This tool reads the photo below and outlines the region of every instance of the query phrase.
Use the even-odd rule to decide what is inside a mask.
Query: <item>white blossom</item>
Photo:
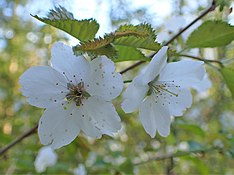
[[[83,164],[79,164],[79,166],[73,170],[74,175],[87,175],[87,172],[84,165]]]
[[[59,148],[72,142],[81,131],[82,131],[88,136],[95,138],[100,138],[104,133],[111,136],[121,128],[121,124],[119,116],[111,102],[111,100],[117,97],[123,89],[123,83],[121,75],[115,72],[115,67],[113,62],[104,56],[99,57],[89,62],[82,56],[75,56],[73,53],[72,48],[62,43],[58,42],[53,45],[51,53],[51,66],[36,66],[28,69],[20,78],[20,82],[22,86],[21,90],[24,96],[28,97],[28,102],[32,105],[41,108],[46,108],[40,120],[38,130],[41,143],[45,145],[49,145],[53,148]]]
[[[124,101],[122,105],[123,110],[127,113],[134,112],[139,108],[139,118],[143,126],[146,131],[152,138],[156,135],[157,130],[161,136],[168,136],[170,132],[171,116],[179,116],[183,115],[183,111],[188,108],[192,105],[192,96],[189,88],[194,88],[198,89],[198,86],[203,83],[204,79],[206,76],[206,72],[203,66],[202,67],[203,62],[201,61],[184,60],[176,62],[167,63],[167,47],[165,46],[153,57],[150,63],[145,70],[136,77],[132,81],[127,88],[124,94]]]
[[[35,167],[37,172],[40,173],[44,172],[48,166],[49,167],[55,165],[57,161],[57,155],[51,147],[47,146],[45,146],[40,149],[35,161],[34,164]]]

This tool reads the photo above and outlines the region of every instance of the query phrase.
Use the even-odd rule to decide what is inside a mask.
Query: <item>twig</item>
[[[187,57],[190,58],[198,60],[203,61],[206,63],[216,63],[220,65],[218,66],[224,67],[222,62],[221,62],[217,60],[204,59],[199,57],[193,56],[192,55],[180,54],[179,56]]]
[[[0,150],[0,156],[1,156],[12,147],[16,145],[16,144],[20,142],[27,137],[35,133],[36,133],[37,127],[38,129],[38,124],[23,134],[19,137],[12,141],[12,142],[1,149]]]
[[[166,43],[165,45],[167,45],[171,43],[184,32],[199,20],[209,13],[210,12],[214,10],[215,10],[216,6],[216,4],[215,0],[213,0],[212,5],[199,16],[195,19],[183,29],[179,32]]]
[[[199,20],[205,16],[210,12],[214,10],[216,8],[216,4],[215,0],[213,0],[212,5],[199,16],[195,19],[189,24],[175,35],[167,42],[163,45],[165,46],[169,45],[171,43],[177,38],[184,32]],[[128,67],[120,72],[120,74],[122,74],[140,65],[146,61],[140,61]],[[151,56],[150,57],[154,56],[154,54]]]
[[[153,161],[160,161],[173,158],[178,157],[186,156],[186,155],[198,153],[204,153],[217,150],[221,150],[221,148],[217,147],[213,147],[206,149],[202,149],[190,151],[182,152],[175,153],[159,156],[154,157],[150,158],[147,160],[135,163],[133,164],[136,165],[140,165]]]
[[[140,65],[146,61],[140,61],[134,64],[119,72],[121,74],[122,74]]]

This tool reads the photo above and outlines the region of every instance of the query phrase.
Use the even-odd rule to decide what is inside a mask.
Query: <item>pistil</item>
[[[80,82],[78,85],[74,85],[70,83],[67,84],[68,91],[69,90],[71,91],[66,95],[66,99],[69,101],[74,101],[76,104],[76,106],[80,106],[83,105],[83,100],[84,100],[91,96],[90,95],[89,93],[85,91],[84,84],[84,82]]]

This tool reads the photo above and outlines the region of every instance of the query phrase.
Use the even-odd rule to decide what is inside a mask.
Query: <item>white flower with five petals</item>
[[[121,128],[121,124],[119,116],[111,102],[115,98],[121,93],[123,87],[123,83],[121,75],[115,72],[115,67],[112,61],[103,56],[95,59],[89,62],[82,56],[75,56],[73,53],[72,48],[62,43],[58,42],[53,45],[51,53],[51,66],[38,66],[28,69],[20,78],[20,82],[22,86],[21,90],[24,96],[28,97],[28,102],[32,105],[41,108],[46,108],[40,120],[38,130],[41,143],[45,145],[49,145],[53,148],[59,148],[72,142],[82,130],[89,137],[100,138],[104,134],[111,135],[111,136]]]
[[[143,126],[146,131],[152,138],[156,135],[157,130],[161,136],[168,136],[170,132],[171,116],[181,116],[184,110],[192,105],[192,96],[189,88],[199,89],[199,85],[204,84],[207,76],[204,67],[202,66],[203,62],[201,61],[184,60],[176,62],[167,63],[167,51],[168,47],[165,46],[153,57],[150,63],[145,70],[141,74],[134,78],[130,85],[127,88],[124,94],[124,101],[122,105],[123,110],[127,113],[134,112],[139,108],[139,118]]]

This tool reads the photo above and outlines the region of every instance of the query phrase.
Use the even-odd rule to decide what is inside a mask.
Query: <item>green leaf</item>
[[[85,42],[81,42],[81,43],[73,47],[73,50],[76,51],[92,51],[98,49],[99,49],[108,45],[110,45],[110,44],[114,39],[112,35],[107,35],[105,36],[103,37],[105,38],[100,37],[90,41]]]
[[[155,40],[156,38],[155,32],[153,28],[152,28],[150,24],[142,23],[144,24],[140,24],[135,26],[130,24],[131,25],[123,25],[118,28],[114,33],[115,35],[120,37],[123,36],[127,36],[127,35],[131,36],[142,37],[146,37],[151,35],[154,38],[151,38]]]
[[[40,21],[41,21],[52,26],[57,28],[67,33],[80,40],[81,41],[87,41],[93,39],[99,28],[99,24],[93,19],[78,20],[74,19],[72,14],[62,7],[58,8],[55,8],[55,10],[51,10],[49,14],[48,15],[47,14],[48,18],[41,18],[36,15],[35,16],[31,15],[34,17]]]
[[[115,33],[116,36],[121,36],[121,33],[131,33],[131,35],[129,34],[131,36],[126,36],[122,35],[122,37],[116,37],[115,41],[114,39],[114,44],[117,45],[130,46],[132,47],[146,49],[154,51],[158,51],[161,47],[159,43],[155,42],[156,36],[155,32],[152,27],[148,24],[142,24],[135,26],[131,25],[127,25],[121,26],[120,27]],[[134,33],[135,31],[135,35]]]
[[[186,132],[191,133],[195,134],[193,135],[205,136],[205,133],[199,126],[190,124],[183,123],[179,123],[177,124],[178,128],[182,129]]]
[[[141,51],[133,47],[123,46],[115,46],[115,50],[116,49],[118,54],[117,59],[112,60],[116,62],[127,61],[134,61],[139,60],[148,61],[151,59],[145,56],[145,55],[141,53]]]
[[[223,68],[222,67],[221,72],[227,85],[231,92],[233,97],[234,97],[234,69],[233,69],[226,67],[227,68]]]
[[[114,60],[117,58],[117,53],[115,48],[110,44],[107,45],[93,50],[84,50],[86,51],[81,50],[77,50],[77,49],[76,45],[74,48],[73,46],[73,51],[75,54],[76,55],[81,55],[85,53],[86,53],[92,58],[90,59],[94,59],[98,56],[104,55]]]
[[[123,37],[116,40],[114,42],[115,45],[130,46],[132,47],[145,49],[149,50],[156,51],[160,50],[161,47],[160,44],[153,41],[152,38],[148,37],[144,38],[134,37],[135,36],[130,36],[128,37]]]
[[[209,167],[207,163],[204,161],[200,159],[202,158],[189,156],[185,157],[187,163],[188,162],[190,161],[194,163],[193,164],[197,172],[198,173],[193,173],[191,174],[196,174],[207,175],[211,174],[209,171]]]
[[[147,49],[150,50],[157,51],[161,48],[160,44],[159,44],[155,42],[154,41],[156,37],[155,32],[150,25],[146,24],[141,24],[136,26],[130,25],[124,25],[119,27],[119,29],[112,33],[105,35],[102,39],[101,37],[93,39],[93,40],[85,42],[81,42],[78,46],[73,47],[75,54],[79,54],[88,53],[88,55],[96,56],[95,55],[95,54],[99,54],[97,55],[103,54],[107,56],[117,62],[120,61],[138,60],[142,60],[146,61],[150,59],[143,54],[142,54],[140,50],[137,50],[137,48]],[[108,52],[106,48],[112,48],[112,50]],[[112,47],[113,45],[116,49],[116,50]],[[115,51],[119,52],[117,55]],[[116,59],[116,56],[118,56],[118,59]]]
[[[188,143],[189,147],[189,151],[192,151],[201,150],[205,147],[204,146],[200,144],[200,143],[193,140],[189,140]]]
[[[224,46],[228,44],[234,40],[234,26],[232,26],[225,22],[221,21],[206,21],[196,30],[191,34],[186,43],[188,47],[193,48],[198,48],[213,47],[217,47]]]

